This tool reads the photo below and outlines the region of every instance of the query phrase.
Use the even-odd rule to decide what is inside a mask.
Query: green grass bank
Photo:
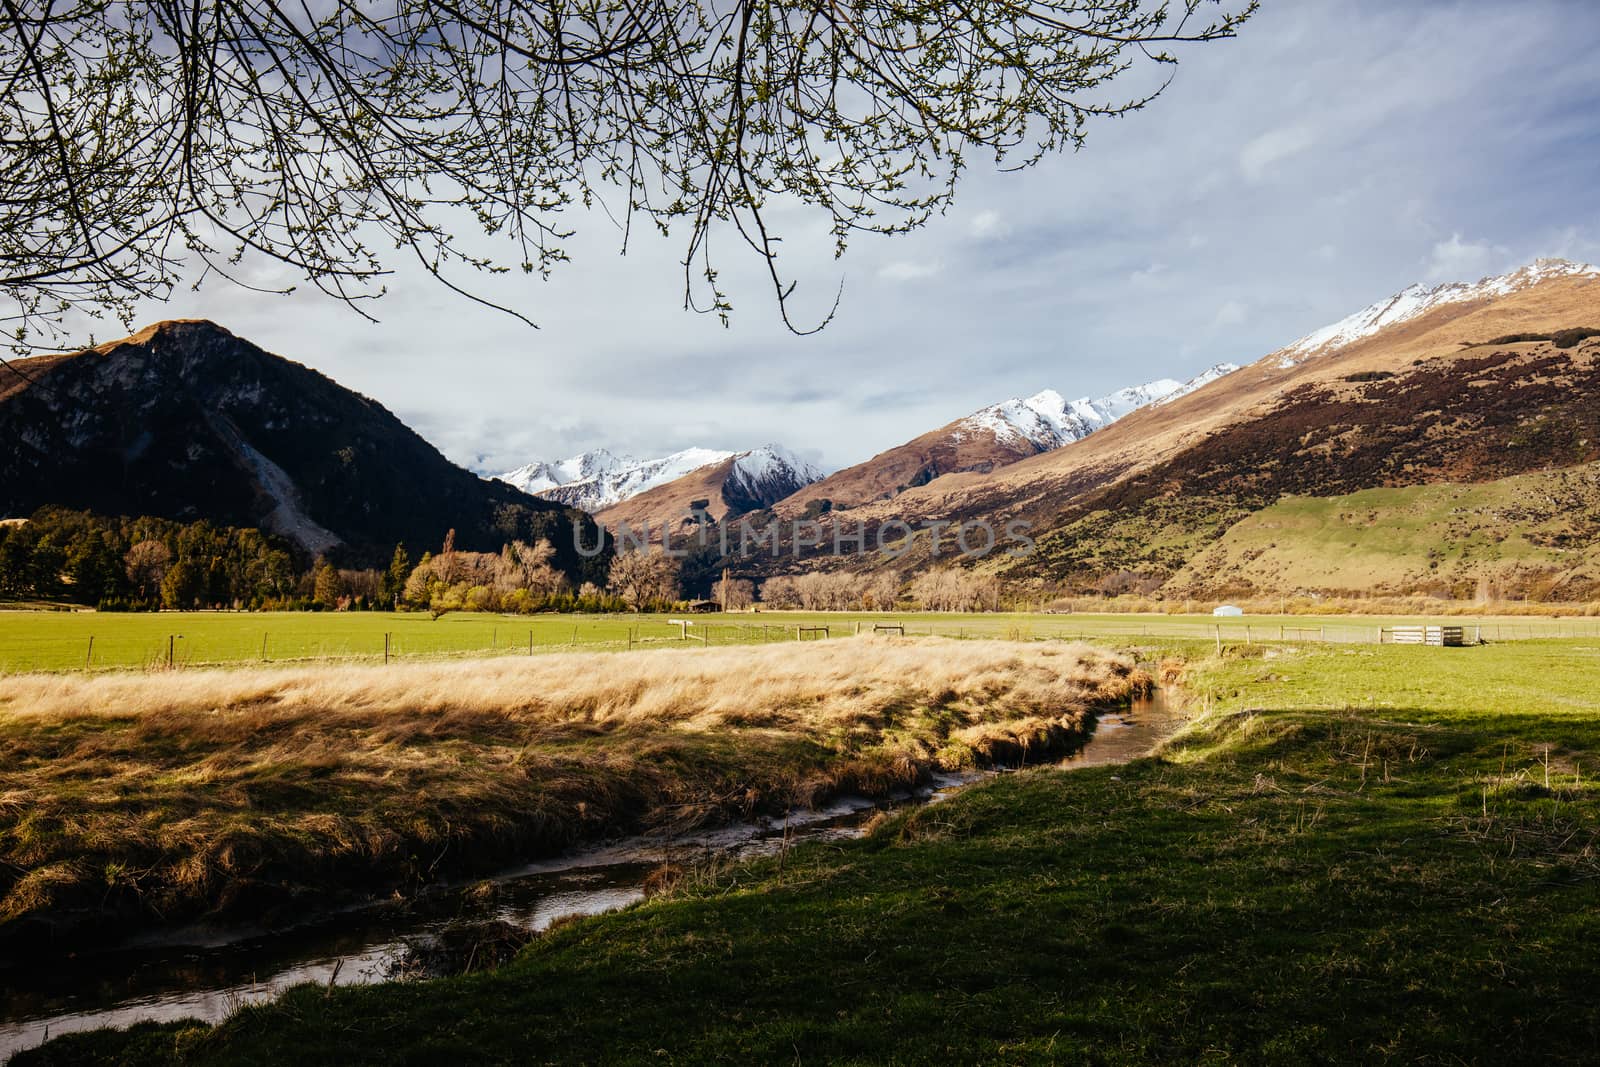
[[[22,1065],[79,1063],[902,1062],[1278,1063],[1287,1062],[1593,1062],[1600,1053],[1600,1007],[1593,998],[1593,952],[1600,926],[1600,641],[1550,640],[1459,650],[1325,646],[1231,648],[1219,658],[1192,644],[1186,683],[1201,717],[1159,756],[1119,768],[1020,772],[878,825],[863,841],[801,848],[783,859],[711,872],[632,910],[558,927],[501,970],[424,983],[346,989],[300,988],[273,1005],[244,1009],[219,1028],[178,1024],[64,1037],[15,1061]]]

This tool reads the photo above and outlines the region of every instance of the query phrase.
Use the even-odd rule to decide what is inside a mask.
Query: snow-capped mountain
[[[1005,443],[1026,441],[1040,451],[1048,451],[1081,439],[1142,407],[1167,402],[1189,393],[1238,368],[1232,364],[1217,364],[1191,380],[1160,379],[1140,385],[1126,388],[1096,399],[1085,397],[1069,401],[1055,390],[1047,389],[1027,398],[1013,398],[980,410],[957,423],[957,433],[974,432],[993,434],[996,440]]]
[[[901,492],[954,472],[986,473],[1085,438],[1141,408],[1185,395],[1238,368],[1231,364],[1219,364],[1186,382],[1164,379],[1126,388],[1098,398],[1068,399],[1050,388],[1027,398],[1013,398],[982,409],[833,474],[795,494],[784,506],[795,512],[823,499],[834,507],[852,507],[897,496]]]
[[[825,477],[822,470],[779,445],[770,444],[763,447],[738,454],[724,484],[723,494],[726,499],[748,505],[751,510],[771,504]]]
[[[742,452],[697,448],[690,448],[655,459],[641,461],[600,449],[555,462],[535,462],[497,477],[535,495],[596,513],[694,472],[733,461],[727,480],[729,490],[741,498],[771,502],[823,477],[821,471],[777,444]]]
[[[506,482],[531,494],[538,494],[555,487],[596,478],[610,472],[638,465],[639,461],[630,456],[614,454],[602,448],[555,462],[535,462],[497,476],[498,480]]]
[[[1552,278],[1580,276],[1600,276],[1600,267],[1558,259],[1539,259],[1532,264],[1502,275],[1487,277],[1475,283],[1453,282],[1429,288],[1417,284],[1293,342],[1278,353],[1279,367],[1291,367],[1314,355],[1339,348],[1377,333],[1383,329],[1415,318],[1443,305],[1505,296]]]

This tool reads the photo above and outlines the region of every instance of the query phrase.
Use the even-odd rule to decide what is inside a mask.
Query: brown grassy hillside
[[[1482,360],[1484,352],[1464,347],[1518,332],[1561,330],[1600,319],[1600,278],[1556,278],[1503,297],[1450,305],[1340,349],[1314,356],[1290,367],[1281,366],[1281,353],[1271,354],[1173,403],[1142,409],[1079,442],[1014,463],[989,475],[950,475],[888,501],[861,509],[851,518],[955,516],[1012,512],[1047,520],[1062,516],[1082,495],[1136,471],[1153,467],[1208,439],[1230,434],[1271,413],[1285,398],[1307,386],[1337,393],[1349,377],[1376,372],[1405,373],[1431,361]],[[1387,417],[1375,408],[1370,414],[1380,420]]]
[[[1242,518],[1288,494],[1328,497],[1370,487],[1479,482],[1587,462],[1600,456],[1600,338],[1494,342],[1509,335],[1547,334],[1600,324],[1600,277],[1555,277],[1507,294],[1447,305],[1350,344],[1291,360],[1276,352],[1173,403],[1142,409],[1081,441],[986,473],[951,473],[893,497],[852,507],[836,518],[844,523],[983,518],[998,524],[1017,517],[1032,522],[1041,550],[1028,560],[1004,564],[1008,577],[1090,589],[1108,580],[1122,588],[1154,589]],[[902,567],[928,562],[916,552],[897,563]]]

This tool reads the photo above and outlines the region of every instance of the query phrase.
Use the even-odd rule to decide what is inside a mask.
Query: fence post
[[[391,634],[387,631],[384,636],[385,640],[384,645],[384,664],[388,665],[390,658]]]
[[[530,628],[528,639],[528,650],[530,657],[534,654],[534,631]]]
[[[264,632],[262,642],[261,658],[262,662],[266,662],[268,658],[268,632]]]
[[[88,649],[86,654],[85,669],[89,669],[92,661],[92,657],[94,640],[94,636],[90,635],[88,642]]]
[[[1220,624],[1214,625],[1216,641],[1216,647],[1218,655],[1221,655],[1222,651],[1222,642],[1220,632]]]

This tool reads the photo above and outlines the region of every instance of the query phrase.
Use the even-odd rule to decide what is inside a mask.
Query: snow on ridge
[[[614,454],[602,448],[557,461],[547,462],[538,461],[495,476],[499,480],[535,495],[552,488],[594,478],[610,471],[635,465],[639,462],[630,456]]]
[[[762,447],[738,454],[734,466],[734,475],[748,485],[756,485],[774,478],[788,479],[794,482],[796,490],[821,479],[825,476],[820,469],[782,446],[774,443],[770,443]]]
[[[1183,384],[1179,388],[1155,401],[1153,406],[1165,405],[1191,393],[1239,369],[1237,364],[1222,362],[1214,365]]]
[[[697,470],[724,462],[734,456],[732,452],[694,447],[679,451],[659,459],[642,462],[625,468],[605,472],[595,477],[563,487],[561,497],[581,495],[584,500],[571,499],[567,501],[589,510],[600,510]]]
[[[1238,368],[1234,364],[1216,364],[1197,377],[1184,382],[1166,378],[1122,389],[1097,399],[1085,397],[1069,401],[1052,388],[1026,398],[1013,398],[980,410],[957,423],[956,440],[963,439],[968,432],[988,432],[1000,441],[1010,443],[1025,441],[1042,451],[1049,451],[1081,439],[1141,408],[1164,403],[1191,392]]]
[[[823,478],[821,470],[779,445],[773,444],[741,452],[692,447],[659,458],[641,461],[599,449],[556,462],[535,462],[497,477],[532,494],[590,511],[599,511],[698,470],[734,460],[730,476],[751,491],[791,481],[795,490]]]
[[[1558,259],[1539,259],[1533,263],[1502,275],[1486,277],[1475,283],[1451,282],[1429,288],[1416,284],[1301,338],[1281,350],[1277,365],[1281,368],[1293,367],[1308,356],[1347,345],[1374,334],[1387,327],[1413,319],[1439,306],[1510,294],[1552,278],[1592,275],[1600,276],[1600,267]]]

